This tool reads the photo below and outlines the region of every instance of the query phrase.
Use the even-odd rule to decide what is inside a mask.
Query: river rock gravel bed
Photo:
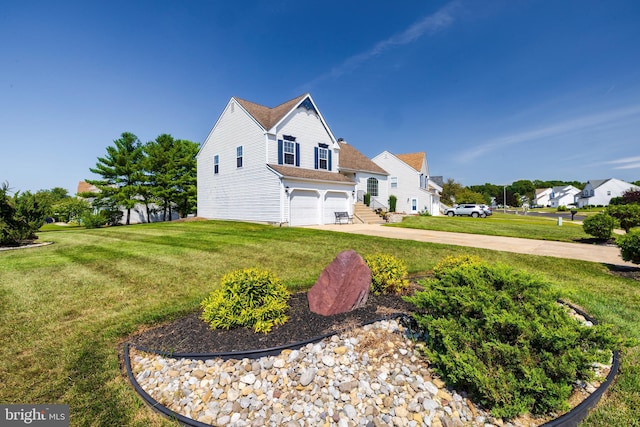
[[[391,319],[352,329],[295,350],[284,350],[279,355],[258,358],[193,360],[165,357],[131,348],[130,357],[133,375],[143,390],[162,405],[175,412],[199,422],[216,426],[418,426],[439,427],[480,426],[529,427],[541,424],[546,420],[527,419],[507,422],[493,417],[470,401],[465,393],[451,390],[430,369],[416,344],[407,337],[405,328],[399,320]]]

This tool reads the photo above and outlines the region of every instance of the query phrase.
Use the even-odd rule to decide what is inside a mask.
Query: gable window
[[[218,174],[219,172],[219,155],[214,155],[214,174]]]
[[[375,178],[371,177],[367,179],[367,193],[374,197],[379,195],[378,192],[378,180]]]
[[[290,141],[285,140],[284,143],[283,147],[284,151],[284,164],[293,165],[295,165],[295,143]]]
[[[318,153],[318,168],[321,169],[327,170],[328,168],[328,150],[325,148],[319,148]]]
[[[398,184],[398,180],[397,177],[391,177],[390,180],[390,184],[391,188],[397,188]]]
[[[238,146],[237,149],[237,168],[241,168],[243,165],[243,146]]]

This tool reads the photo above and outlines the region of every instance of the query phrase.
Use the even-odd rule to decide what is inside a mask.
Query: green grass
[[[405,217],[402,223],[390,224],[392,226],[439,231],[456,232],[475,234],[528,238],[533,239],[572,242],[576,240],[591,237],[583,231],[582,225],[569,221],[564,220],[561,226],[557,225],[557,219],[524,215],[505,214],[494,211],[492,216],[485,218],[435,216],[411,216]]]
[[[201,300],[213,290],[223,274],[239,268],[254,267],[270,269],[292,290],[309,288],[322,270],[341,250],[354,249],[362,255],[385,252],[404,260],[411,273],[427,272],[445,255],[475,254],[490,262],[500,261],[521,269],[542,274],[567,298],[584,307],[601,321],[611,324],[615,333],[625,338],[640,339],[640,283],[611,275],[605,266],[593,263],[531,256],[453,246],[354,235],[317,230],[274,227],[254,224],[227,222],[190,222],[151,224],[90,230],[73,229],[62,232],[42,232],[39,239],[56,244],[32,249],[0,252],[0,390],[0,403],[68,403],[71,408],[71,426],[122,426],[175,425],[146,407],[129,384],[121,368],[119,354],[127,335],[143,327],[174,319],[196,310]],[[633,346],[625,349],[619,378],[607,397],[586,421],[587,426],[640,425],[640,349]]]

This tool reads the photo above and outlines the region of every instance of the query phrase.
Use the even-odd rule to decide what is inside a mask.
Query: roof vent
[[[345,144],[347,143],[346,140],[343,139],[343,138],[339,138],[338,137],[337,142],[345,143]]]

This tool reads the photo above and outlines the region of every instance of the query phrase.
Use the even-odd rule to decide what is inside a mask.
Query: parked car
[[[480,217],[484,218],[492,214],[491,210],[489,208],[485,209],[483,205],[473,204],[461,204],[445,210],[444,214],[451,217],[456,216],[470,216],[475,218]]]

